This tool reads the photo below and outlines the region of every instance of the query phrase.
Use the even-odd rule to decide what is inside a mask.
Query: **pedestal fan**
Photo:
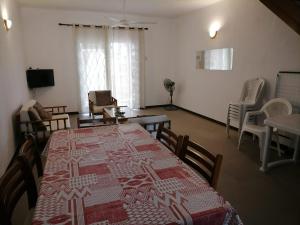
[[[173,95],[175,88],[175,82],[167,78],[164,81],[164,85],[165,89],[169,92],[170,96],[170,104],[164,108],[167,110],[177,110],[177,107],[173,105]]]

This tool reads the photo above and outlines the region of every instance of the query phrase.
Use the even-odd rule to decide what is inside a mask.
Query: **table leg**
[[[297,135],[294,146],[296,147],[294,147],[295,149],[294,150],[293,161],[297,161],[298,157],[299,145],[299,136]]]
[[[271,142],[272,130],[273,130],[272,127],[268,126],[265,128],[267,129],[266,132],[265,141],[263,150],[263,154],[262,165],[260,169],[261,171],[266,172],[268,168],[269,152],[269,147]]]

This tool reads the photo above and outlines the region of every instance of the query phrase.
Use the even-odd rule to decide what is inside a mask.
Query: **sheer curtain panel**
[[[82,27],[76,27],[75,30],[76,39],[77,57],[78,68],[79,78],[80,102],[81,108],[81,112],[88,112],[88,92],[94,90],[104,90],[108,88],[107,82],[106,55],[106,29],[102,29]]]
[[[142,62],[144,61],[144,30],[118,29],[112,29],[109,33],[109,52],[110,77],[110,86],[114,94],[118,100],[119,105],[126,105],[132,108],[137,108],[144,107],[144,84],[144,66]]]

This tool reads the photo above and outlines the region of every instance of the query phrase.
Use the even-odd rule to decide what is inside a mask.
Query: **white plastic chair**
[[[265,114],[266,118],[282,115],[288,115],[292,114],[292,106],[290,102],[285,99],[281,98],[276,98],[267,102],[259,111],[255,111],[247,112],[245,116],[245,117],[239,138],[238,148],[239,150],[242,138],[244,132],[248,132],[253,134],[257,136],[259,140],[260,156],[260,160],[262,160],[263,149],[264,145],[266,132],[266,128],[264,125],[260,125],[253,123],[253,118],[254,118],[260,115]],[[277,148],[279,156],[281,156],[281,153],[278,133],[276,129],[274,129],[275,135],[276,133]]]
[[[254,78],[256,79],[251,79],[246,81],[243,87],[241,96],[238,102],[232,103],[231,102],[228,106],[227,118],[226,131],[229,138],[229,136],[230,124],[232,120],[234,120],[238,122],[238,133],[240,134],[241,129],[244,118],[246,112],[249,111],[257,110],[260,105],[260,101],[263,95],[263,92],[265,84],[265,80],[261,78]]]

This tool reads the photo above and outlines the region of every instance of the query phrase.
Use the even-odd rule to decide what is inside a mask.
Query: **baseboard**
[[[145,109],[151,108],[164,107],[171,105],[169,104],[164,104],[160,105],[153,105],[145,106]]]
[[[192,114],[197,116],[208,120],[223,126],[226,126],[226,124],[217,120],[211,118],[195,112],[179,106],[175,105],[174,104],[175,108],[176,106],[177,108]],[[162,107],[166,107],[170,105],[171,104],[164,104],[162,105],[155,105],[145,106],[146,109],[151,108]],[[233,129],[235,130],[239,130],[235,127],[229,126]]]
[[[223,126],[226,126],[226,124],[222,122],[211,118],[195,112],[179,106],[175,105],[176,107],[182,110],[197,116],[213,122]],[[232,128],[237,130],[237,128],[233,127]]]

